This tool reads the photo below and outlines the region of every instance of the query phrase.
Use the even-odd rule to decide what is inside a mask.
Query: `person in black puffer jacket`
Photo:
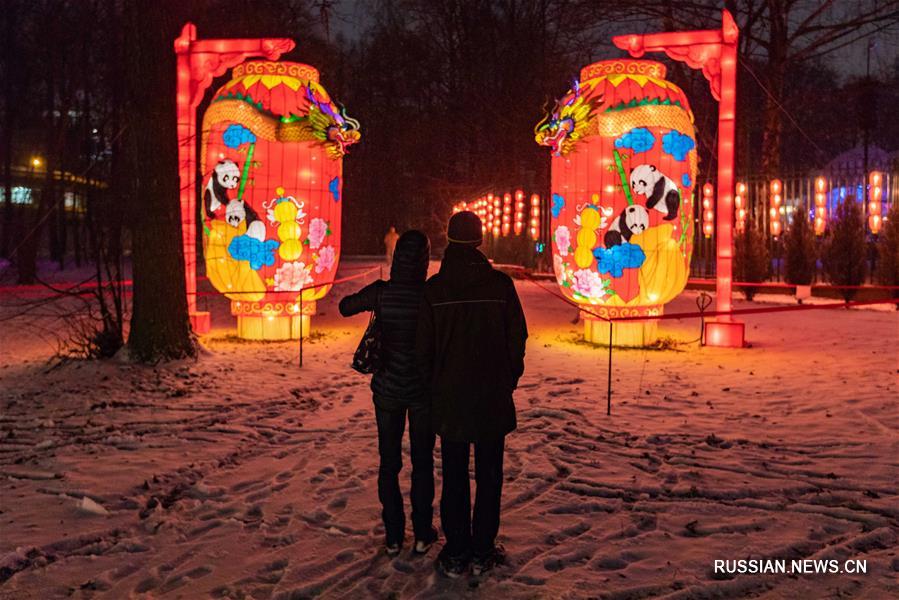
[[[434,489],[434,472],[433,453],[435,437],[431,423],[429,394],[418,369],[415,354],[416,331],[420,306],[430,257],[430,245],[426,234],[411,229],[400,236],[395,248],[389,281],[379,280],[340,300],[339,309],[342,316],[350,316],[365,311],[374,311],[381,330],[382,366],[373,376],[371,384],[377,424],[380,461],[378,489],[386,535],[386,552],[391,556],[398,554],[403,544],[405,517],[398,476],[402,466],[402,441],[408,413],[412,468],[411,483],[412,517],[416,553],[424,554],[436,540],[437,534],[432,525]]]
[[[524,370],[525,341],[528,335],[523,311],[511,278],[493,268],[477,247],[481,243],[482,227],[480,220],[474,213],[462,211],[450,219],[447,235],[449,241],[439,273],[427,281],[419,323],[416,347],[422,375],[431,386],[433,426],[441,439],[443,485],[440,504],[441,517],[446,543],[439,556],[437,566],[445,575],[460,576],[471,559],[473,572],[478,575],[503,561],[503,551],[494,543],[499,529],[505,436],[516,428],[516,420],[513,393]],[[469,481],[469,458],[473,443],[475,458],[476,500],[472,520]]]

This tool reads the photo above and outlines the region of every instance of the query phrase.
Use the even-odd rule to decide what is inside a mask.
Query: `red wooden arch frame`
[[[695,69],[700,69],[709,81],[712,94],[719,104],[717,199],[716,286],[716,312],[730,312],[732,307],[733,216],[735,127],[737,47],[739,30],[728,10],[722,10],[722,29],[615,36],[612,43],[637,58],[648,52],[664,52],[672,59],[683,62]],[[744,324],[725,315],[706,323],[705,339],[708,345],[741,348],[744,344]]]
[[[284,53],[294,49],[295,41],[286,38],[232,39],[197,40],[196,27],[193,23],[186,23],[174,44],[177,61],[177,124],[182,236],[185,264],[186,291],[191,325],[196,333],[207,333],[211,327],[209,312],[197,312],[196,265],[196,216],[197,210],[195,192],[197,164],[196,149],[196,110],[212,80],[251,57],[263,57],[268,60],[276,60]]]

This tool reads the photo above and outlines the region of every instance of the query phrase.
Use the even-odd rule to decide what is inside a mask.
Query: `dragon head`
[[[341,158],[346,154],[348,146],[357,143],[361,137],[359,122],[347,115],[344,107],[332,101],[325,90],[314,82],[310,82],[306,89],[308,99],[310,103],[308,125],[311,129],[314,136],[323,143],[330,158],[335,159]]]
[[[543,118],[537,125],[535,129],[535,138],[538,144],[550,147],[554,156],[563,156],[572,151],[576,143],[586,134],[593,119],[596,107],[601,104],[602,98],[587,99],[590,86],[581,86],[579,82],[575,81],[570,91],[563,97],[557,101],[552,111]]]

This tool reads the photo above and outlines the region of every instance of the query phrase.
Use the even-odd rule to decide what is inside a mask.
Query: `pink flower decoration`
[[[328,226],[325,220],[320,218],[313,218],[310,223],[307,239],[311,249],[316,249],[320,247],[322,242],[327,234]]]
[[[275,291],[300,291],[303,287],[314,284],[310,273],[311,265],[308,267],[302,262],[288,262],[279,267],[276,272],[274,277],[275,285]]]
[[[315,272],[320,273],[324,271],[329,270],[334,266],[336,256],[334,248],[331,245],[323,247],[319,250],[315,266]]]
[[[570,231],[568,227],[564,225],[560,225],[555,232],[555,239],[558,251],[558,255],[563,257],[568,255],[570,244]]]
[[[601,277],[596,271],[586,269],[582,269],[573,273],[573,288],[575,291],[589,299],[596,300],[601,300],[606,294]]]

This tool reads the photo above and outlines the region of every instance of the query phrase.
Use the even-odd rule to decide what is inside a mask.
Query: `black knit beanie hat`
[[[482,225],[481,221],[477,215],[470,211],[462,211],[453,215],[449,221],[447,233],[448,241],[452,243],[471,245],[472,247],[476,247],[480,245],[482,241]]]

